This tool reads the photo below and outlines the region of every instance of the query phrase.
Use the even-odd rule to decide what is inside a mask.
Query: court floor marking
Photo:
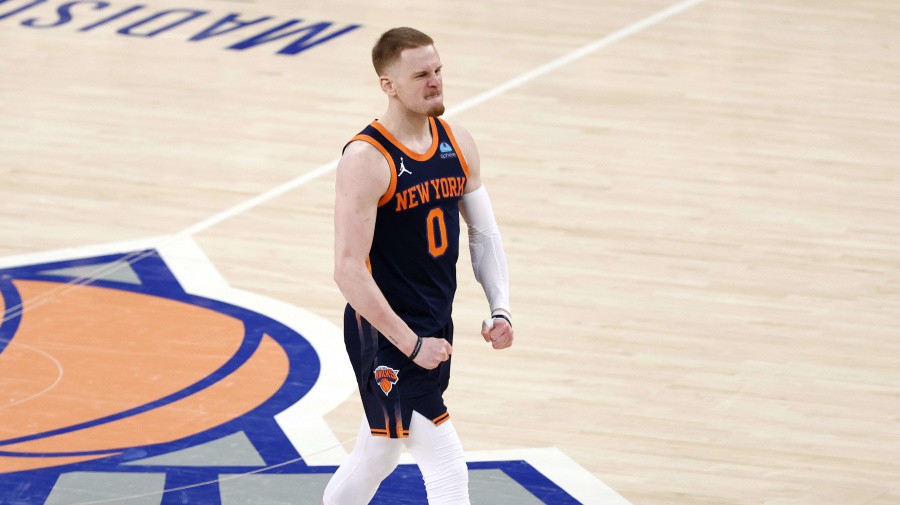
[[[705,1],[706,0],[685,0],[653,14],[538,67],[483,92],[449,109],[443,116],[449,117],[466,111],[555,70],[642,31]],[[155,245],[157,249],[173,244],[206,230],[222,222],[284,194],[336,169],[339,157],[322,165],[300,176],[182,230],[176,234],[165,238]],[[117,268],[116,264],[99,267],[98,270],[44,293],[40,296],[4,310],[3,323],[42,305],[51,299],[78,287],[89,284],[111,270]],[[131,265],[151,253],[143,252],[121,259],[117,263]],[[62,377],[62,369],[57,362],[60,374],[48,390],[53,388]],[[18,345],[10,340],[9,345]],[[42,391],[38,396],[47,391]]]
[[[152,490],[135,490],[133,495],[110,497],[85,497],[75,505],[117,503],[150,498],[170,491],[186,490],[255,474],[301,460],[311,467],[338,466],[347,456],[345,448],[355,437],[342,441],[335,437],[322,417],[356,389],[356,383],[349,370],[343,370],[337,363],[343,355],[343,343],[339,329],[331,323],[300,308],[250,292],[230,287],[200,247],[190,236],[178,242],[158,252],[161,257],[185,292],[247,309],[278,321],[304,336],[320,356],[323,374],[306,396],[287,410],[276,415],[275,419],[299,454],[289,462],[283,462],[235,475],[223,474],[205,481],[175,488]],[[587,505],[631,505],[628,501],[556,447],[494,451],[466,452],[466,462],[497,462],[524,461],[580,503]],[[160,241],[160,236],[116,243],[107,243],[73,249],[40,252],[14,257],[0,258],[0,268],[59,262],[95,256],[121,255],[129,251],[144,251]],[[411,465],[415,463],[407,453],[401,456],[401,464]]]
[[[701,0],[684,0],[581,47],[558,58],[487,90],[447,110],[444,116],[449,117],[466,111],[555,70],[642,31],[705,1]],[[222,222],[284,194],[336,169],[339,157],[322,165],[300,176],[182,230],[176,234],[162,239],[156,246],[157,250],[206,230]],[[131,265],[152,252],[133,253],[133,254],[50,290],[32,299],[20,303],[5,310],[2,322],[18,317],[80,286],[88,285],[110,271],[124,264]],[[63,371],[57,360],[45,352],[31,348],[47,356],[57,364],[59,374],[54,383],[43,391],[15,403],[15,405],[39,396],[52,389],[61,381]],[[7,341],[7,345],[22,345],[12,341]]]
[[[271,465],[240,474],[235,474],[203,482],[183,486],[145,493],[107,499],[85,502],[79,502],[72,505],[94,505],[106,503],[112,503],[141,498],[160,495],[167,493],[181,491],[202,486],[218,483],[256,474],[288,465],[304,460],[305,456],[300,457],[287,461]],[[356,436],[339,444],[339,446],[344,446],[356,440]],[[326,449],[324,452],[331,449]]]
[[[483,92],[446,111],[443,117],[450,117],[470,109],[482,103],[505,93],[554,70],[577,60],[661,22],[707,0],[684,0],[575,50],[554,60]],[[253,198],[187,228],[171,237],[172,241],[201,232],[217,224],[266,202],[336,169],[340,157],[322,165],[294,179],[269,190]]]
[[[541,76],[593,53],[663,21],[696,5],[706,0],[685,0],[660,11],[586,45],[497,86],[481,93],[448,110],[443,116],[450,116],[460,113],[507,92]]]
[[[470,109],[555,70],[642,31],[705,1],[701,0],[684,0],[581,47],[558,58],[487,90],[449,109],[443,116],[449,117]],[[322,165],[300,176],[182,230],[176,234],[162,239],[154,246],[157,250],[202,232],[222,222],[284,194],[336,169],[339,157]],[[43,293],[39,296],[5,309],[1,324],[43,305],[49,301],[81,286],[90,284],[105,274],[123,265],[131,265],[153,252],[137,252]],[[62,378],[63,371],[57,360],[45,352],[30,348],[47,356],[55,362],[59,370],[58,377],[50,387],[39,393],[15,403],[21,403],[41,395],[56,386]],[[6,339],[7,345],[23,345]]]
[[[523,85],[539,77],[571,63],[657,24],[706,0],[684,0],[560,57],[479,94],[448,110],[443,116],[449,117],[466,111]],[[156,247],[160,248],[193,236],[231,218],[280,196],[336,169],[340,158],[328,162],[304,174],[191,226],[174,235],[161,240]],[[35,299],[28,301],[29,307],[25,309],[25,301],[5,311],[3,321],[7,321],[43,304],[50,299],[77,287],[89,284],[116,266],[106,265],[95,272],[78,278],[66,285],[50,291]],[[127,257],[118,262],[131,265],[144,257],[145,253]],[[294,461],[289,461],[228,478],[236,478],[288,464]],[[209,484],[223,480],[218,479],[208,482],[200,483],[177,489],[183,489]],[[50,389],[62,378],[62,368],[58,364],[59,376]],[[122,500],[118,498],[113,500],[104,500],[86,503],[103,503]],[[349,440],[338,445],[343,446],[353,441]],[[137,498],[145,495],[136,495],[128,498]]]
[[[448,117],[468,110],[546,74],[655,25],[706,0],[684,0],[581,47],[558,58],[485,91],[449,109],[443,116]],[[322,165],[300,176],[182,230],[176,234],[162,239],[155,246],[156,250],[193,236],[237,215],[254,208],[336,169],[339,157]],[[8,321],[40,306],[55,298],[81,286],[90,284],[105,274],[121,266],[135,263],[153,252],[136,252],[111,264],[105,265],[90,273],[43,293],[39,296],[5,309],[2,322]],[[28,347],[45,355],[55,362],[59,370],[57,380],[46,390],[15,403],[21,403],[42,394],[56,386],[62,377],[63,371],[57,360],[43,351]],[[10,340],[4,340],[9,345],[22,345]]]
[[[134,252],[114,262],[99,267],[74,279],[42,293],[26,301],[24,300],[18,304],[5,310],[3,318],[0,322],[4,323],[54,299],[80,286],[91,284],[96,280],[124,266],[133,264],[142,259],[156,253],[144,251],[145,252]],[[28,309],[24,308],[27,301]]]
[[[537,78],[642,31],[695,6],[707,0],[684,0],[644,18],[547,63],[481,93],[448,110],[443,117],[449,117],[463,112],[525,84]],[[340,157],[322,165],[306,173],[180,231],[168,237],[158,244],[157,248],[163,247],[206,230],[222,222],[284,194],[336,169]],[[8,308],[4,313],[3,322],[43,304],[48,299],[81,285],[90,284],[112,266],[108,265],[99,272],[86,275],[71,282],[69,287],[64,286],[51,290],[32,300],[28,300],[29,308],[24,308],[26,301],[22,301],[19,305]],[[123,259],[119,262],[130,264],[140,260],[143,255]]]
[[[17,405],[38,397],[56,387],[62,379],[64,370],[59,360],[50,354],[38,348],[25,344],[15,343],[16,346],[35,352],[44,356],[53,362],[57,369],[57,377],[51,384],[41,391],[24,398],[10,402],[6,404],[0,405],[0,410]],[[0,339],[0,342],[4,342],[8,344],[14,343],[8,339]]]

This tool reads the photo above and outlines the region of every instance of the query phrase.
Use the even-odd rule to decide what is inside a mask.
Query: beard
[[[443,101],[443,96],[437,100],[429,100],[424,98],[424,96],[405,96],[398,94],[397,98],[404,108],[414,113],[429,117],[438,117],[444,114],[445,108]]]
[[[445,107],[442,102],[441,104],[437,105],[433,107],[429,110],[427,115],[430,117],[438,117],[444,114],[445,110]]]

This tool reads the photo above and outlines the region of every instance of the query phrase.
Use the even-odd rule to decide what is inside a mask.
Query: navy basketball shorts
[[[360,395],[372,435],[394,438],[405,438],[409,436],[409,428],[413,410],[438,425],[450,418],[443,401],[442,394],[449,384],[450,358],[433,370],[426,370],[412,361],[351,307],[346,305],[344,321],[344,335],[347,352],[356,374]],[[444,338],[452,345],[453,326],[451,321],[443,329],[425,338]]]

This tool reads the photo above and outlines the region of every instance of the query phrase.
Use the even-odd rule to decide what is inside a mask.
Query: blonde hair
[[[380,76],[385,74],[386,70],[398,59],[403,50],[433,45],[433,39],[426,34],[418,30],[407,27],[398,27],[384,32],[373,47],[372,52],[372,62],[377,74]]]

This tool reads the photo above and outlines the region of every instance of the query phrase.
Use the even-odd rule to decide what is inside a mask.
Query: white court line
[[[575,61],[659,23],[706,0],[685,0],[660,11],[545,64],[477,95],[448,110],[443,116],[450,117],[463,112],[525,84],[539,77]],[[212,216],[160,241],[156,246],[156,250],[206,230],[222,222],[284,194],[336,169],[339,157],[322,165],[296,178],[271,189],[244,202]],[[94,272],[73,281],[73,287],[90,284],[110,269],[112,265],[107,265]],[[24,302],[4,311],[4,322],[25,312]],[[143,256],[128,256],[119,262],[130,264],[140,260]],[[62,377],[62,368],[54,358],[47,354],[59,367],[60,375],[49,389],[53,388]],[[48,298],[61,294],[68,290],[62,289],[46,293]],[[29,310],[47,302],[36,297],[37,304],[29,306]],[[609,488],[610,496],[621,498]],[[7,341],[9,346],[17,343]],[[108,500],[88,503],[102,503]]]
[[[449,116],[465,111],[495,97],[507,92],[541,76],[637,33],[696,5],[706,0],[686,0],[656,13],[584,46],[482,93],[465,101],[459,105],[448,110],[444,115]]]
[[[179,487],[166,489],[128,496],[112,498],[86,502],[78,502],[73,505],[92,505],[106,503],[112,503],[153,496],[163,495],[165,493],[175,492],[179,491],[222,482],[256,474],[288,465],[306,459],[302,456],[291,460],[268,466],[240,474],[233,474],[226,477],[221,477],[207,481]],[[355,441],[356,437],[336,445],[339,447],[345,446],[351,442]],[[328,448],[324,452],[333,448]]]
[[[665,20],[706,0],[685,0],[575,50],[563,56],[481,93],[446,111],[443,117],[450,117],[470,109],[484,102],[509,91],[552,71],[586,56]],[[174,241],[186,236],[192,236],[234,216],[268,201],[336,169],[339,159],[337,158],[305,174],[278,186],[243,203],[222,212],[183,230],[170,238]]]
[[[24,398],[5,404],[0,405],[0,410],[17,405],[38,397],[56,387],[56,385],[60,383],[64,372],[62,365],[55,357],[44,351],[26,344],[14,343],[17,347],[22,347],[38,353],[46,357],[53,362],[56,367],[57,367],[58,375],[54,382],[41,391]],[[9,339],[0,339],[0,342],[4,342],[9,345],[14,344]]]
[[[552,71],[577,60],[661,22],[706,0],[684,0],[588,44],[543,65],[481,93],[448,110],[443,116],[450,117],[470,109]],[[273,188],[248,200],[208,218],[162,240],[156,247],[158,249],[177,242],[181,239],[195,235],[233,217],[282,195],[336,169],[339,157],[322,165],[298,177]],[[117,262],[75,280],[71,284],[86,285],[94,281]],[[22,314],[25,302],[5,310],[3,321]],[[50,298],[67,291],[63,286],[43,295]],[[131,264],[142,258],[123,258],[120,262]],[[37,300],[28,300],[29,304],[33,303]]]
[[[657,24],[706,0],[685,0],[640,20],[508,81],[483,92],[447,110],[444,116],[449,117],[461,113],[529,82],[539,77]],[[182,230],[176,234],[164,238],[154,246],[158,250],[208,229],[222,222],[284,194],[336,169],[339,157],[322,165],[300,176]],[[103,266],[92,272],[72,281],[12,307],[8,307],[4,312],[2,322],[20,316],[77,287],[90,284],[109,271],[124,263],[129,265],[141,259],[145,256],[132,254],[116,262]],[[7,345],[20,345],[13,341]]]

